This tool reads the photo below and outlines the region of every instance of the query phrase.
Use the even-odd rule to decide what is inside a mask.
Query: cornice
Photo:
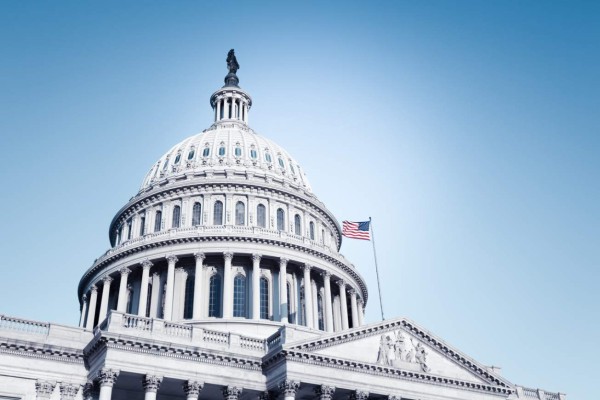
[[[4,338],[0,338],[0,353],[9,354],[20,356],[56,361],[74,364],[84,364],[84,358],[83,351],[75,349],[48,345],[40,345],[39,343],[16,340],[12,340]]]

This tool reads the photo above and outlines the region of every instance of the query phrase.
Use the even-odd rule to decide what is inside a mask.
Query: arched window
[[[168,165],[169,161],[169,160],[168,156],[165,160],[165,162],[163,166],[163,172],[167,170]]]
[[[127,240],[130,240],[132,237],[132,220],[131,218],[127,220]]]
[[[210,149],[209,147],[205,147],[203,151],[203,157],[208,157],[210,154]]]
[[[325,231],[323,228],[321,231],[321,236],[320,240],[321,244],[324,244],[325,240]]]
[[[285,165],[283,160],[280,156],[278,159],[278,161],[280,166],[283,170],[285,167]]]
[[[267,163],[271,163],[272,161],[272,159],[270,153],[266,152],[265,155],[265,160]]]
[[[294,233],[297,235],[301,235],[301,219],[299,214],[296,214],[294,218]]]
[[[250,151],[250,155],[252,159],[256,159],[257,157],[257,151],[255,149],[251,149]]]
[[[287,287],[287,300],[286,298],[287,303],[288,319],[289,323],[295,323],[295,320],[293,312],[292,314],[291,291],[291,287],[290,282],[286,283]]]
[[[174,165],[175,163],[175,165],[179,164],[179,163],[181,159],[181,153],[178,153],[175,159]]]
[[[309,225],[309,236],[311,240],[314,240],[315,238],[315,229],[314,222],[311,221]]]
[[[261,276],[260,281],[260,319],[269,319],[269,283],[267,278]]]
[[[235,216],[235,224],[238,225],[245,225],[245,206],[243,202],[239,201],[236,203]]]
[[[195,287],[194,282],[194,278],[188,277],[185,283],[185,287],[184,310],[184,319],[191,319],[193,316],[193,303]]]
[[[214,204],[213,220],[213,224],[216,225],[223,225],[223,203],[220,201],[216,201]]]
[[[158,232],[161,230],[162,220],[162,212],[161,210],[157,210],[155,216],[154,232]]]
[[[242,154],[242,150],[240,146],[236,146],[234,152],[234,153],[236,157],[240,157]]]
[[[246,277],[239,273],[234,280],[234,288],[233,311],[233,317],[246,317]]]
[[[325,330],[324,326],[323,309],[323,297],[321,293],[319,293],[318,296],[317,300],[318,320],[318,329],[321,330]]]
[[[193,148],[191,148],[188,154],[188,158],[186,159],[191,160],[194,158],[195,153],[195,149]]]
[[[192,220],[192,226],[197,226],[201,225],[201,204],[198,202],[196,202],[193,207]]]
[[[140,230],[139,232],[140,236],[144,236],[145,234],[145,227],[146,219],[145,214],[142,214],[140,218]]]
[[[219,274],[215,274],[210,278],[209,287],[209,304],[208,317],[221,317],[221,278]]]
[[[266,208],[263,204],[259,204],[257,207],[257,224],[259,227],[266,228]]]
[[[179,205],[175,205],[173,209],[172,222],[172,227],[174,228],[178,228],[180,227],[181,215],[181,209]]]
[[[279,231],[283,231],[285,228],[284,217],[284,213],[283,209],[279,208],[277,210],[277,230]]]
[[[219,147],[218,151],[218,155],[222,157],[226,155],[225,154],[226,150],[224,146],[220,146],[222,147]]]

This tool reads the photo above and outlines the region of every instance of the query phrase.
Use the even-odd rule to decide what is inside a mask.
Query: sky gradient
[[[386,318],[406,316],[483,364],[503,367],[503,375],[513,383],[567,393],[569,399],[592,399],[598,372],[600,323],[600,6],[598,2],[330,2],[217,2],[0,2],[0,211],[3,223],[0,232],[0,314],[73,325],[78,323],[77,285],[83,272],[108,248],[108,224],[116,212],[135,194],[153,163],[174,144],[212,124],[209,96],[224,83],[226,51],[234,47],[240,66],[240,85],[254,98],[249,123],[258,132],[286,148],[306,171],[315,193],[341,221],[373,218]],[[357,266],[370,288],[366,322],[380,320],[371,243],[345,239],[341,251]]]

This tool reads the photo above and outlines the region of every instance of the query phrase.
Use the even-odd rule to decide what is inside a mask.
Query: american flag
[[[351,238],[366,240],[370,240],[370,221],[359,222],[343,221],[342,234],[344,236]]]

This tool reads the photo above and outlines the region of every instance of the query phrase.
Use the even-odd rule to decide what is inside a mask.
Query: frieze
[[[424,372],[429,372],[430,368],[427,365],[427,359],[428,353],[420,341],[409,338],[400,330],[396,331],[388,332],[381,335],[379,348],[377,358],[377,364],[387,366],[393,366],[397,368],[406,368],[413,364],[420,364],[420,369]]]
[[[48,347],[48,345],[41,347],[31,342],[11,341],[7,341],[3,342],[0,342],[0,353],[13,354],[13,355],[30,357],[70,363],[83,364],[84,362],[84,355],[81,350],[71,349],[66,349],[63,347],[58,348]]]

